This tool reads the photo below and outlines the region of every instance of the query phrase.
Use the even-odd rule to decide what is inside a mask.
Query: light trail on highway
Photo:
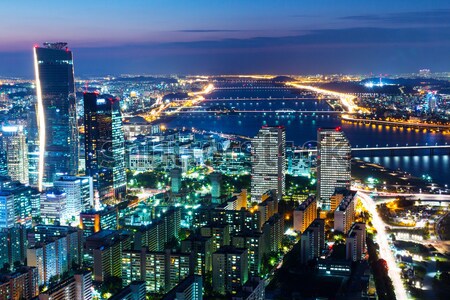
[[[167,115],[171,115],[179,112],[183,109],[185,108],[194,106],[205,99],[204,96],[210,93],[214,90],[214,86],[213,84],[209,84],[201,91],[188,93],[188,96],[193,98],[189,100],[183,102],[183,105],[180,106],[173,110],[166,113]]]
[[[140,115],[143,117],[149,122],[155,121],[161,117],[163,113],[170,115],[176,113],[180,111],[184,108],[193,106],[198,103],[204,100],[204,95],[211,93],[214,89],[214,85],[209,84],[201,91],[188,93],[188,96],[193,98],[182,102],[182,104],[175,109],[169,112],[164,112],[169,108],[176,102],[169,102],[165,103],[161,102],[158,106],[147,113]]]
[[[323,89],[317,87],[306,85],[299,84],[291,82],[287,82],[286,85],[301,89],[303,89],[317,93],[331,96],[335,97],[339,99],[342,105],[346,110],[346,111],[351,113],[356,112],[360,110],[362,110],[362,108],[358,107],[353,101],[356,97],[345,93],[341,93],[334,91]]]
[[[405,300],[409,299],[405,288],[401,278],[400,270],[397,266],[394,255],[390,248],[389,243],[387,239],[388,236],[385,229],[386,225],[379,215],[376,209],[376,205],[373,199],[368,195],[359,191],[358,191],[357,195],[362,202],[364,206],[372,216],[372,223],[375,228],[377,232],[375,239],[379,246],[379,250],[380,258],[384,259],[387,263],[388,267],[388,274],[392,282],[394,290],[395,295],[397,300]]]

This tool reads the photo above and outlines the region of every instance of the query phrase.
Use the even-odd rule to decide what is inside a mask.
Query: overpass
[[[352,187],[351,189],[360,193],[364,193],[368,195],[373,198],[385,198],[385,197],[389,198],[388,202],[393,200],[395,198],[400,197],[404,197],[410,200],[418,201],[419,200],[423,201],[438,202],[450,202],[450,194],[440,194],[418,193],[403,193],[381,192],[373,192],[365,190]],[[382,203],[386,201],[377,201],[377,203]]]

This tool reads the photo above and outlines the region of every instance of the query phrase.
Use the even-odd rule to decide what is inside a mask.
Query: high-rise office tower
[[[285,150],[286,141],[285,128],[282,126],[263,126],[252,140],[252,166],[251,193],[253,202],[261,202],[261,196],[269,190],[276,190],[277,198],[280,201],[285,189],[285,175],[286,171]]]
[[[0,178],[0,198],[3,196],[10,195],[13,199],[14,223],[18,223],[28,228],[32,226],[32,217],[38,215],[33,215],[33,211],[35,208],[34,212],[39,214],[40,208],[33,207],[33,202],[41,196],[37,189],[24,185],[17,181],[13,181],[8,178]],[[0,215],[0,220],[1,220],[3,215]],[[1,209],[4,207],[0,207],[0,211]]]
[[[40,209],[41,216],[45,224],[51,224],[57,221],[62,224],[66,224],[69,218],[67,211],[67,193],[55,188],[52,188],[41,194]]]
[[[0,148],[2,148],[6,155],[6,163],[8,176],[10,176],[12,180],[17,181],[23,184],[29,184],[28,171],[28,146],[26,142],[26,137],[24,133],[24,128],[20,125],[16,126],[2,126],[2,144]]]
[[[67,197],[66,201],[67,203],[67,214],[70,221],[78,223],[81,211],[85,211],[91,208],[91,204],[93,201],[93,196],[92,177],[63,176],[54,182],[54,187],[66,193]]]
[[[102,230],[116,230],[118,225],[118,211],[117,207],[109,207],[98,211],[94,210],[90,210],[80,213],[80,228],[82,228],[84,236],[87,237]]]
[[[85,137],[85,153],[86,175],[93,177],[94,187],[97,195],[93,196],[103,202],[110,202],[125,197],[126,187],[125,158],[125,145],[119,99],[109,95],[100,95],[96,93],[86,93],[84,96],[84,115]]]
[[[345,135],[339,127],[331,129],[318,129],[318,139],[317,174],[318,174],[317,187],[319,200],[323,209],[329,210],[331,205],[330,198],[334,193],[336,188],[349,188],[351,179],[351,147],[349,142]]]
[[[76,175],[78,171],[78,134],[76,114],[76,101],[72,52],[68,50],[65,43],[44,43],[44,47],[34,47],[34,59],[36,83],[37,105],[37,121],[39,132],[39,154],[38,177],[38,186],[39,190],[43,190],[43,186],[50,186],[57,177],[63,175]]]

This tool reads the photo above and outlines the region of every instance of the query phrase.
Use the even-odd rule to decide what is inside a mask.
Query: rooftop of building
[[[275,214],[268,219],[264,224],[265,226],[265,224],[269,224],[271,225],[279,221],[280,219],[281,221],[281,216],[277,213]]]
[[[300,210],[300,211],[304,210],[310,205],[315,202],[316,198],[314,195],[310,195],[307,199],[302,202],[296,209],[296,210]]]
[[[355,224],[354,222],[349,230],[348,235],[348,236],[352,236],[352,237],[356,235],[356,230],[361,230],[365,231],[366,225],[365,223],[357,222]]]
[[[110,297],[109,300],[117,300],[128,299],[128,295],[133,292],[132,286],[140,287],[137,289],[143,289],[145,294],[145,281],[133,281],[127,286],[123,288],[117,293]]]
[[[190,275],[183,280],[179,283],[171,290],[167,293],[166,293],[162,299],[163,300],[169,300],[176,299],[176,294],[181,292],[181,293],[186,290],[193,284],[196,282],[200,284],[202,283],[202,277],[198,275]],[[202,293],[202,288],[200,285],[198,288],[200,293]]]
[[[339,188],[335,188],[335,190],[333,194],[333,196],[338,195],[343,195],[345,197],[351,195],[355,195],[356,193],[356,191],[353,191],[346,188],[338,187]]]
[[[233,246],[227,245],[223,245],[225,246],[221,246],[216,252],[213,253],[218,254],[233,254],[240,255],[247,251],[247,249],[245,248],[237,248]]]
[[[340,211],[342,212],[346,211],[349,205],[353,202],[355,195],[356,194],[352,194],[345,196],[340,203],[336,210],[336,211]]]
[[[55,181],[66,182],[73,182],[78,181],[83,179],[87,179],[90,177],[82,176],[61,176]]]
[[[109,206],[101,210],[97,210],[93,209],[87,210],[80,213],[80,216],[85,215],[92,215],[99,214],[101,215],[106,214],[117,211],[117,208],[112,206]]]
[[[98,232],[93,234],[86,238],[87,241],[100,241],[108,239],[106,238],[111,238],[115,236],[118,236],[120,232],[116,230],[101,230]]]

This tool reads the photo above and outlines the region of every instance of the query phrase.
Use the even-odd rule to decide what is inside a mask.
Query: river
[[[419,131],[372,125],[353,124],[342,121],[335,115],[272,112],[270,113],[238,113],[224,114],[202,113],[181,114],[165,123],[166,127],[187,127],[248,136],[253,137],[262,125],[285,125],[287,141],[291,141],[296,145],[302,145],[307,142],[316,140],[317,129],[320,128],[341,126],[353,147],[363,147],[406,145],[444,144],[450,142],[450,135],[426,131]],[[332,110],[324,100],[304,99],[284,100],[271,98],[293,98],[301,96],[289,89],[267,89],[263,90],[217,90],[207,96],[211,99],[260,98],[259,100],[219,100],[202,102],[201,106],[213,108],[218,107],[226,107],[238,110],[298,110],[315,111]],[[430,156],[428,152],[409,154],[411,153],[401,153],[397,156],[390,156],[386,153],[381,153],[373,157],[360,157],[368,161],[378,163],[392,169],[401,169],[418,176],[425,174],[430,175],[435,183],[450,185],[450,158],[447,150]]]

